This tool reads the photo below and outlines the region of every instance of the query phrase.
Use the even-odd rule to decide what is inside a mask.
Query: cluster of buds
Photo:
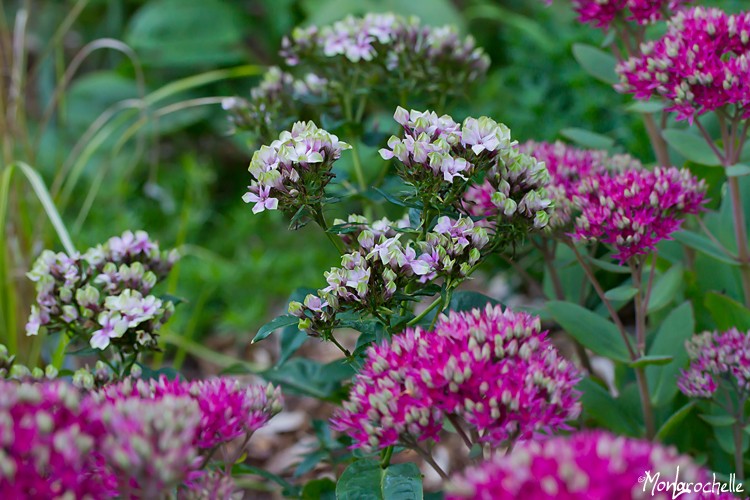
[[[138,498],[158,498],[163,492],[168,491],[184,483],[191,471],[200,467],[200,459],[194,443],[199,427],[200,416],[197,403],[190,398],[170,395],[157,401],[146,398],[122,398],[101,406],[99,418],[106,432],[102,442],[102,454],[116,477],[119,491],[132,491],[134,483]]]
[[[686,349],[691,360],[690,367],[683,371],[678,381],[678,386],[683,393],[689,397],[711,399],[723,381],[727,384],[727,389],[740,394],[743,400],[750,396],[750,331],[742,332],[735,328],[723,332],[705,332],[686,342]]]
[[[633,94],[636,99],[646,100],[654,96],[664,98],[669,104],[668,110],[677,112],[677,119],[686,119],[692,122],[696,117],[708,112],[729,106],[734,106],[745,119],[750,114],[750,11],[731,15],[719,9],[697,7],[677,13],[669,22],[667,32],[661,39],[642,45],[641,54],[621,63],[617,69],[621,79],[618,91]]]
[[[226,492],[226,496],[210,498],[229,498],[235,489],[230,477],[220,476],[203,469],[216,447],[239,437],[247,438],[280,410],[281,396],[277,388],[256,386],[242,387],[230,378],[191,382],[171,382],[164,379],[149,382],[127,379],[117,385],[111,385],[98,391],[85,391],[60,381],[20,382],[0,380],[0,483],[0,489],[10,498],[25,498],[29,495],[42,498],[158,498],[178,488],[191,499],[206,489]]]
[[[624,499],[652,497],[667,500],[686,493],[686,498],[704,498],[729,499],[735,497],[726,492],[725,485],[715,481],[710,473],[698,465],[688,456],[680,455],[676,449],[656,443],[619,436],[601,431],[586,431],[567,436],[521,442],[509,454],[501,454],[454,477],[447,498],[451,500],[469,499],[496,500],[523,498],[546,499]],[[675,476],[675,471],[679,471],[679,483],[670,491],[673,485],[663,488],[667,480]]]
[[[290,131],[283,131],[279,137],[268,146],[263,146],[254,153],[248,169],[254,179],[242,199],[247,203],[253,203],[253,214],[268,210],[276,210],[280,205],[285,212],[294,215],[300,208],[307,207],[317,211],[323,199],[325,187],[334,176],[331,171],[334,162],[340,158],[342,151],[351,147],[323,129],[319,129],[313,122],[296,122]]]
[[[558,353],[541,330],[539,318],[496,306],[440,317],[433,331],[411,328],[388,343],[369,347],[363,368],[355,379],[349,398],[332,418],[334,428],[351,436],[357,449],[374,450],[401,443],[408,445],[421,440],[438,438],[444,417],[450,416],[466,423],[479,441],[497,446],[566,428],[566,422],[576,418],[580,412],[579,394],[574,388],[580,377],[575,367]]]
[[[579,21],[603,29],[608,29],[617,21],[624,21],[635,22],[640,25],[648,24],[671,17],[672,13],[678,10],[684,4],[689,0],[571,0],[573,8],[579,15]],[[552,3],[552,0],[545,0],[548,5]]]
[[[258,139],[269,140],[280,130],[287,128],[293,121],[293,117],[299,117],[306,114],[305,105],[321,105],[328,102],[327,91],[328,81],[310,72],[301,79],[297,79],[291,74],[283,71],[277,67],[271,67],[265,74],[260,84],[251,90],[249,99],[234,97],[228,98],[221,102],[223,109],[228,112],[231,124],[237,129],[253,131]]]
[[[199,415],[194,441],[195,446],[201,450],[209,450],[243,436],[248,437],[281,411],[283,402],[280,390],[271,385],[263,386],[243,386],[236,379],[220,378],[189,382],[177,380],[169,380],[163,376],[157,380],[135,380],[129,377],[118,384],[106,386],[96,397],[111,401],[134,398],[135,399],[159,400],[169,397],[188,397],[196,402]]]
[[[638,255],[649,255],[660,241],[670,238],[672,233],[679,229],[683,218],[688,214],[695,214],[701,212],[705,193],[705,181],[699,181],[686,169],[657,167],[654,171],[642,170],[627,170],[619,174],[601,174],[583,179],[573,201],[581,213],[576,219],[573,239],[599,241],[613,247],[616,252],[614,258],[623,263]]]
[[[296,28],[291,35],[283,40],[281,54],[289,66],[311,67],[331,82],[335,82],[345,91],[354,91],[366,84],[366,90],[370,92],[378,88],[404,90],[432,95],[458,93],[469,84],[483,76],[489,67],[489,59],[470,37],[461,39],[455,29],[448,26],[437,28],[422,26],[416,18],[407,19],[397,15],[387,14],[368,14],[362,18],[348,17],[329,26],[319,27]]]
[[[54,381],[35,383],[0,380],[0,488],[5,498],[26,498],[30,496],[37,498],[109,498],[115,496],[114,477],[106,465],[100,446],[103,430],[97,424],[96,411],[75,388],[62,382]]]
[[[433,229],[421,241],[404,241],[405,232],[395,231],[399,224],[403,227],[408,221],[401,221],[395,225],[386,225],[391,221],[381,220],[370,226],[360,216],[352,216],[348,224],[356,230],[345,235],[352,251],[342,256],[342,265],[325,273],[328,286],[305,298],[304,303],[292,302],[289,307],[289,313],[301,319],[298,327],[312,335],[325,337],[337,324],[337,314],[349,310],[376,314],[381,307],[390,307],[398,292],[403,291],[410,285],[420,286],[437,279],[455,281],[467,278],[482,257],[482,250],[487,247],[489,240],[486,230],[465,216],[455,220],[445,216],[439,218]]]
[[[385,159],[397,158],[398,175],[414,187],[424,205],[436,205],[453,206],[462,212],[475,217],[493,217],[490,225],[494,233],[512,239],[527,232],[530,226],[539,229],[546,226],[554,207],[546,192],[549,176],[544,164],[525,154],[519,152],[508,128],[487,117],[468,118],[459,126],[449,115],[439,116],[433,112],[407,111],[399,106],[393,117],[404,129],[404,139],[392,135],[388,142],[388,148],[381,149],[380,154]],[[489,212],[484,212],[485,205],[491,206]]]
[[[17,362],[15,356],[10,354],[6,346],[0,343],[0,379],[9,379],[26,381],[47,379],[48,380],[56,379],[58,375],[58,370],[52,365],[48,365],[43,369],[39,367],[35,367],[31,369],[27,366]]]
[[[150,294],[157,283],[165,278],[178,257],[177,251],[160,251],[158,244],[150,240],[147,233],[126,231],[121,237],[115,237],[81,255],[77,253],[72,255],[44,251],[37,260],[28,276],[35,284],[37,295],[26,328],[27,335],[37,335],[42,328],[51,333],[56,332],[84,336],[92,347],[102,350],[113,344],[135,351],[155,346],[159,328],[169,319],[174,309],[173,304]]]

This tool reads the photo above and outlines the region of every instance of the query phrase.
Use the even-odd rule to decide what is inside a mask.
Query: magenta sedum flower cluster
[[[578,191],[582,179],[600,174],[611,172],[615,173],[630,169],[639,169],[643,167],[639,161],[627,155],[618,155],[610,156],[606,151],[581,149],[560,142],[550,143],[529,141],[519,146],[519,151],[531,156],[544,165],[549,174],[550,180],[546,189],[548,197],[553,201],[554,209],[549,214],[549,229],[555,229],[567,226],[574,211],[573,198]],[[501,210],[492,201],[494,189],[489,180],[484,183],[470,187],[464,196],[465,204],[471,216],[493,217]]]
[[[695,118],[705,113],[733,105],[744,119],[750,116],[750,25],[750,13],[746,12],[731,15],[719,9],[696,7],[679,13],[669,21],[667,32],[661,39],[642,45],[642,54],[633,57],[617,66],[622,81],[618,88],[622,92],[633,94],[636,99],[663,98],[668,102],[668,110],[677,112],[677,119],[687,119],[692,123]]]
[[[614,257],[622,263],[638,255],[646,255],[653,251],[658,242],[670,238],[672,233],[678,230],[685,215],[700,213],[704,201],[705,181],[698,181],[687,169],[657,167],[654,171],[642,170],[628,170],[616,175],[602,174],[584,179],[580,185],[578,194],[574,198],[574,203],[581,212],[575,223],[574,238],[580,240],[596,240],[611,246],[615,251]]]
[[[56,498],[70,496],[77,498],[107,498],[122,497],[156,498],[185,484],[199,490],[211,485],[222,488],[228,495],[234,489],[230,477],[215,478],[216,473],[203,468],[216,447],[240,437],[248,437],[282,409],[280,392],[272,387],[242,387],[235,381],[224,379],[193,382],[169,381],[163,378],[152,382],[127,380],[98,392],[85,393],[63,382],[17,383],[0,379],[0,490],[11,497]]]
[[[735,327],[725,332],[705,332],[694,337],[685,344],[691,361],[690,365],[687,370],[683,370],[681,375],[677,382],[681,392],[690,397],[709,399],[713,397],[717,390],[723,383],[727,384],[727,388],[740,394],[746,399],[750,394],[750,331],[742,332]]]
[[[692,488],[680,498],[734,498],[730,493],[721,493],[722,484],[688,457],[680,454],[675,449],[656,443],[619,436],[601,431],[583,431],[570,436],[526,441],[517,445],[510,454],[497,456],[481,465],[470,468],[453,480],[452,492],[446,497],[450,500],[470,499],[477,500],[496,500],[525,498],[575,500],[580,498],[622,500],[637,498],[657,498],[664,500],[673,498],[673,491],[663,491],[664,484],[657,486],[657,482],[672,482],[679,469],[679,481],[685,484],[677,488]]]
[[[618,20],[632,22],[642,25],[668,18],[683,5],[690,2],[687,0],[570,0],[574,9],[578,13],[580,22],[593,25],[598,28],[608,29]],[[546,4],[551,4],[553,0],[546,0]]]
[[[497,446],[566,428],[566,422],[576,418],[580,412],[579,393],[573,388],[581,377],[573,365],[560,356],[541,330],[539,318],[488,305],[484,311],[453,312],[439,319],[433,331],[410,329],[386,343],[369,348],[364,366],[355,379],[349,398],[331,420],[334,428],[352,437],[356,448],[374,450],[401,443],[408,445],[429,439],[438,440],[445,416],[452,416],[466,423],[476,434],[479,441]]]
[[[127,231],[120,237],[113,237],[104,244],[90,249],[83,255],[77,253],[72,255],[43,251],[28,276],[35,284],[37,295],[26,328],[27,335],[37,335],[42,328],[50,333],[59,331],[67,334],[84,336],[94,348],[103,350],[113,343],[135,350],[154,347],[160,326],[168,320],[174,309],[173,304],[150,294],[154,286],[166,277],[178,257],[177,251],[161,251],[157,243],[152,241],[144,231]]]

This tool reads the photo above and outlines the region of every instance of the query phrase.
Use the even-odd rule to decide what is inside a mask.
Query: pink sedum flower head
[[[684,4],[689,3],[689,0],[571,0],[573,8],[579,15],[579,21],[603,29],[609,29],[616,20],[621,20],[635,22],[640,25],[649,24],[669,17]],[[547,5],[551,4],[553,0],[546,0]]]
[[[698,181],[687,169],[657,167],[654,171],[640,170],[628,170],[619,174],[602,174],[584,179],[580,184],[578,192],[574,197],[574,203],[581,213],[575,221],[574,239],[599,241],[611,246],[616,252],[614,258],[623,263],[638,255],[649,255],[660,241],[671,238],[671,234],[679,229],[683,218],[688,214],[700,213],[704,201],[705,181]]]
[[[276,210],[280,205],[285,212],[293,214],[302,206],[314,206],[320,203],[324,195],[324,189],[333,176],[331,169],[334,162],[339,159],[343,150],[351,149],[350,145],[340,141],[338,137],[318,128],[313,122],[297,122],[290,131],[283,131],[279,137],[268,146],[263,146],[254,153],[248,170],[254,179],[243,197],[244,202],[253,204],[253,213],[258,213],[268,210]]]
[[[135,484],[138,498],[158,498],[161,493],[182,484],[193,469],[197,468],[198,451],[194,444],[201,416],[196,403],[190,397],[170,395],[158,400],[135,398],[119,399],[102,405],[100,417],[107,433],[103,441],[102,452],[118,479],[120,491],[130,491]]]
[[[420,440],[437,439],[445,416],[452,415],[463,420],[477,433],[480,441],[497,445],[565,428],[567,422],[580,414],[579,394],[574,388],[580,377],[574,366],[560,356],[540,329],[539,318],[488,305],[486,309],[441,316],[433,332],[410,328],[389,343],[370,347],[364,367],[354,382],[349,399],[332,419],[334,428],[353,437],[354,447],[373,450],[400,443],[408,445]]]
[[[518,443],[508,455],[499,455],[454,477],[447,499],[497,500],[525,498],[541,500],[548,499],[573,500],[588,499],[629,500],[636,498],[672,499],[673,492],[656,489],[656,482],[674,481],[675,475],[679,469],[679,481],[709,487],[706,492],[680,494],[679,498],[692,499],[702,498],[723,499],[735,498],[727,493],[721,494],[713,483],[713,477],[704,469],[695,464],[690,457],[678,454],[677,450],[660,444],[615,435],[601,431],[586,431],[567,436],[554,437]]]
[[[610,156],[606,151],[581,149],[560,142],[550,143],[529,141],[519,147],[520,151],[531,156],[545,165],[550,177],[546,192],[556,208],[551,213],[548,227],[555,230],[568,224],[574,209],[572,199],[577,192],[582,179],[604,173],[616,173],[627,170],[643,168],[639,161],[627,155]],[[472,187],[465,197],[471,210],[471,215],[479,215],[495,213],[503,209],[492,202],[492,186],[486,181],[485,184]]]
[[[676,111],[678,120],[686,119],[692,123],[695,118],[705,113],[729,106],[734,106],[741,117],[748,118],[750,112],[750,11],[731,15],[714,8],[695,7],[678,13],[670,20],[667,33],[659,40],[647,43],[642,48],[641,54],[619,64],[617,69],[622,83],[617,87],[621,92],[633,94],[636,99],[646,100],[652,97],[663,97],[668,103],[667,110]]]
[[[168,397],[187,397],[195,401],[200,414],[194,444],[201,449],[209,449],[242,436],[248,436],[264,425],[275,415],[281,411],[283,400],[279,389],[272,386],[243,386],[236,380],[228,378],[220,378],[194,381],[170,380],[163,376],[157,380],[150,381],[127,379],[118,384],[108,386],[103,389],[100,397],[113,401],[132,398],[159,400]]]
[[[106,468],[104,459],[100,452],[100,443],[104,431],[96,425],[95,412],[74,387],[61,382],[22,383],[0,380],[0,478],[0,490],[5,498],[62,498],[68,496],[75,498],[106,498],[114,496],[115,490],[114,478]]]
[[[735,328],[724,332],[705,332],[686,342],[686,349],[691,360],[690,365],[687,370],[683,370],[678,382],[678,386],[683,393],[689,397],[710,399],[724,380],[728,383],[728,389],[741,395],[745,398],[750,394],[750,331],[742,332]]]

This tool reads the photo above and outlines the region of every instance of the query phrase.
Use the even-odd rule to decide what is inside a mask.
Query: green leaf
[[[594,149],[599,149],[608,150],[613,146],[615,141],[611,138],[604,135],[578,128],[566,128],[560,131],[560,135],[574,142],[581,146]]]
[[[489,303],[492,307],[501,303],[495,299],[475,291],[456,291],[453,294],[449,303],[448,309],[459,312],[465,311],[469,311],[473,309],[478,309],[483,310]]]
[[[727,167],[725,170],[727,177],[737,177],[744,176],[750,174],[750,166],[743,164],[738,164]]]
[[[632,419],[627,410],[623,407],[622,402],[612,396],[604,387],[587,377],[578,382],[577,389],[582,392],[581,400],[585,416],[594,420],[600,425],[618,434],[622,434],[632,436],[638,436],[640,432],[638,422]]]
[[[301,494],[302,500],[336,500],[336,483],[332,480],[328,478],[323,479],[319,479],[313,480],[305,484]]]
[[[657,101],[653,101],[636,101],[626,106],[625,109],[628,111],[636,113],[655,113],[661,111],[666,107],[665,103]]]
[[[630,268],[624,266],[620,266],[604,260],[598,259],[592,257],[583,255],[585,259],[597,267],[610,272],[621,274],[630,274],[631,272]]]
[[[663,366],[646,366],[646,375],[653,404],[658,407],[671,401],[678,391],[675,381],[679,375],[680,369],[684,367],[689,359],[684,346],[685,341],[692,337],[695,327],[692,305],[687,301],[671,311],[669,315],[665,318],[655,336],[648,352],[648,356],[658,357],[663,356],[669,356],[673,358],[671,362]]]
[[[601,81],[613,85],[619,83],[619,78],[615,70],[617,63],[616,58],[610,54],[596,47],[587,44],[575,43],[572,49],[574,57],[587,73]]]
[[[690,414],[696,403],[695,401],[691,401],[685,405],[670,416],[658,430],[656,436],[656,441],[662,441],[667,437],[677,430],[686,417]]]
[[[675,129],[667,129],[662,132],[662,136],[668,144],[687,160],[703,165],[712,166],[717,166],[721,164],[720,160],[711,148],[702,137],[687,131]]]
[[[687,246],[696,250],[721,262],[735,266],[739,265],[737,261],[731,258],[723,252],[708,238],[700,234],[686,230],[681,230],[673,234],[674,239]]]
[[[341,389],[341,382],[350,378],[355,373],[352,367],[339,360],[325,365],[310,359],[298,357],[291,359],[282,366],[274,367],[259,374],[270,382],[281,385],[283,390],[287,393],[313,397],[320,399],[332,399]]]
[[[545,308],[560,326],[583,345],[599,355],[618,361],[627,363],[631,361],[628,350],[620,333],[615,325],[595,313],[575,304],[558,301],[551,301],[546,304]]]
[[[422,478],[421,473],[416,464],[410,462],[391,465],[384,470],[376,460],[358,460],[345,469],[336,486],[336,500],[422,500],[423,496]]]
[[[177,67],[216,66],[241,62],[244,57],[242,46],[243,32],[241,11],[228,2],[217,0],[153,0],[146,3],[133,17],[125,39],[143,59],[145,64],[160,67]]]
[[[676,264],[665,273],[655,280],[651,293],[647,310],[650,313],[657,311],[666,306],[673,300],[683,281],[684,270],[682,264]]]
[[[633,368],[637,368],[647,366],[660,366],[665,365],[670,363],[674,360],[673,356],[667,355],[663,355],[659,356],[655,355],[648,355],[639,358],[628,365]]]
[[[399,206],[411,208],[421,208],[421,204],[414,202],[408,201],[401,196],[408,196],[412,193],[401,193],[397,195],[388,192],[380,188],[374,187],[373,190],[379,194],[385,199],[391,203]]]
[[[308,338],[308,335],[297,328],[297,324],[293,324],[287,326],[282,329],[280,337],[280,354],[277,366],[286,362],[305,342]],[[294,290],[291,294],[287,303],[294,301],[302,302],[308,294],[315,294],[316,290],[311,288],[301,287]]]
[[[259,476],[274,482],[283,487],[283,495],[287,497],[295,497],[299,495],[299,488],[293,485],[281,477],[263,469],[244,463],[237,463],[232,466],[232,476],[246,475],[250,474]]]
[[[699,417],[703,420],[715,427],[721,427],[732,426],[737,420],[732,416],[727,414],[723,415],[700,414]]]
[[[704,304],[711,314],[719,330],[727,330],[735,327],[741,331],[746,331],[750,329],[750,311],[741,304],[734,300],[724,295],[714,292],[709,292],[705,295]]]
[[[268,337],[277,329],[297,324],[299,322],[299,318],[289,315],[284,315],[275,318],[261,327],[251,342],[251,343],[255,343]]]
[[[628,301],[634,297],[637,293],[638,289],[629,284],[627,284],[611,289],[605,293],[605,297],[610,300],[617,301]]]

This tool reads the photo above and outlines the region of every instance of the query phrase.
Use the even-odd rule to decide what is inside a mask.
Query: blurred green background
[[[185,299],[171,325],[171,330],[197,341],[219,334],[247,343],[258,327],[279,313],[291,291],[300,286],[322,286],[322,272],[338,262],[325,237],[312,228],[290,233],[280,212],[253,216],[241,198],[250,179],[246,169],[253,147],[229,133],[229,126],[216,96],[247,96],[260,77],[258,69],[246,65],[265,66],[282,63],[277,53],[282,37],[298,25],[329,23],[350,14],[362,14],[368,11],[391,11],[420,17],[425,24],[456,24],[463,34],[472,34],[493,60],[490,74],[469,99],[448,110],[458,119],[468,115],[488,115],[509,125],[516,139],[555,140],[562,128],[576,127],[604,134],[615,140],[616,148],[649,162],[653,160],[640,119],[622,110],[630,98],[616,94],[609,86],[593,79],[573,62],[571,48],[574,43],[602,44],[605,34],[578,24],[567,2],[557,1],[552,8],[537,0],[413,0],[409,2],[390,0],[51,0],[2,2],[2,60],[7,82],[17,9],[27,8],[27,80],[23,102],[25,119],[15,131],[19,149],[52,189],[77,248],[84,249],[126,229],[146,229],[166,247],[183,245],[187,252],[169,284],[169,292]],[[142,96],[153,96],[154,105],[129,116],[116,103]],[[50,102],[59,104],[44,132],[37,135]],[[78,60],[81,66],[71,73],[70,85],[56,96],[55,89]],[[65,180],[67,187],[54,191],[57,177]],[[740,1],[725,1],[721,6],[738,8]],[[47,244],[58,245],[51,233]],[[69,183],[71,172],[81,176]]]

